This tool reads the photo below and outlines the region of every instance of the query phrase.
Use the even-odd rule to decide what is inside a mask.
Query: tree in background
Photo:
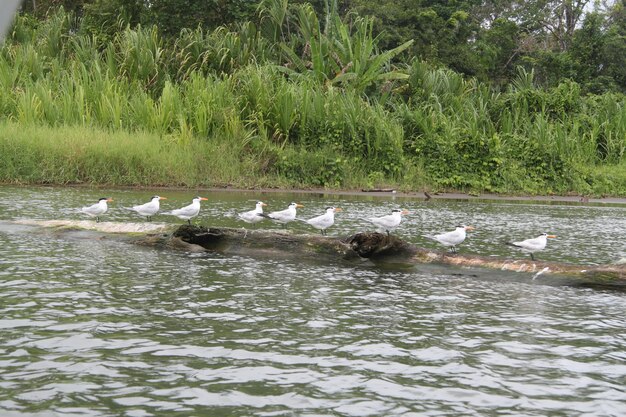
[[[22,11],[44,20],[50,11],[62,7],[82,19],[81,31],[92,35],[99,46],[111,40],[122,28],[155,25],[159,34],[167,40],[175,40],[183,29],[202,29],[209,32],[218,27],[234,28],[239,24],[250,21],[262,28],[264,39],[271,43],[298,41],[288,38],[292,30],[298,31],[295,15],[303,10],[301,6],[308,5],[316,15],[324,31],[332,11],[348,22],[357,22],[358,18],[371,17],[371,29],[378,48],[388,51],[411,40],[412,45],[394,58],[394,62],[408,64],[415,57],[491,83],[497,89],[514,80],[518,65],[534,71],[536,84],[552,88],[568,78],[581,84],[584,92],[626,91],[626,13],[624,0],[616,0],[592,4],[591,0],[301,0],[283,0],[268,9],[262,0],[24,0]],[[282,12],[285,25],[274,26],[276,33],[268,33],[265,29],[269,14],[259,15],[258,10],[274,10],[274,21]]]
[[[157,25],[165,36],[177,36],[183,28],[192,28],[201,27],[208,30],[212,30],[218,27],[248,20],[254,16],[258,1],[244,0],[151,0],[147,11],[149,15],[148,21]]]
[[[602,47],[603,65],[602,74],[611,77],[619,91],[626,93],[626,2],[622,1],[617,3],[609,10],[608,17],[608,22],[604,44]]]
[[[514,22],[505,18],[499,18],[494,20],[489,27],[481,32],[474,46],[474,50],[480,63],[482,71],[478,77],[483,81],[490,81],[497,86],[503,85],[509,82],[516,74],[516,69],[520,64],[525,48],[525,43],[527,39],[523,34],[519,26]]]
[[[476,75],[480,74],[479,61],[471,49],[471,42],[477,37],[480,27],[477,21],[471,17],[472,9],[477,2],[473,0],[451,2],[443,0],[400,0],[396,1],[386,0],[379,1],[371,0],[349,0],[347,8],[361,15],[370,15],[374,17],[376,34],[380,36],[380,44],[384,49],[413,38],[414,43],[410,50],[410,55],[442,64],[468,75]]]
[[[82,12],[84,4],[90,2],[87,0],[23,0],[21,8],[22,12],[30,14],[38,18],[45,18],[50,12],[62,7],[66,10],[80,16]]]
[[[99,44],[112,39],[116,33],[123,29],[127,26],[134,27],[141,23],[145,19],[146,9],[146,5],[143,0],[94,0],[83,3],[81,14],[83,15],[82,30],[95,36]]]

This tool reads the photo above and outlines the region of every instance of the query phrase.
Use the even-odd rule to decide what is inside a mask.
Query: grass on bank
[[[58,127],[27,125],[6,121],[0,123],[0,183],[27,184],[86,184],[116,186],[165,186],[198,187],[230,186],[240,188],[258,188],[263,187],[296,188],[323,187],[338,189],[384,188],[392,187],[404,191],[454,191],[477,192],[471,188],[441,187],[428,177],[427,168],[420,164],[407,166],[402,175],[394,179],[385,178],[379,171],[368,173],[359,166],[345,161],[329,161],[325,152],[288,148],[281,150],[284,160],[280,162],[275,152],[256,149],[243,151],[250,141],[186,138],[176,135],[165,136],[144,132],[111,131],[83,126],[64,126]],[[613,196],[626,195],[626,164],[592,165],[581,168],[579,184],[575,184],[575,193],[593,196]],[[533,188],[537,184],[524,184],[524,176],[512,176],[514,168],[507,170],[512,177],[502,179],[509,184],[511,194],[520,194],[519,189],[528,188],[527,194],[552,194],[551,190]],[[340,175],[345,181],[337,186],[313,184],[302,179],[306,176],[320,178]],[[298,175],[292,176],[277,172],[275,166],[281,163],[285,169],[292,169]]]
[[[328,175],[335,175],[331,168],[324,168],[326,157],[323,151],[303,152],[288,148],[282,150],[283,157],[278,156],[275,150],[264,150],[263,144],[246,150],[256,138],[202,139],[177,135],[162,135],[146,132],[109,131],[104,129],[82,126],[67,126],[53,127],[4,121],[0,123],[0,183],[21,184],[85,184],[119,186],[157,186],[204,187],[229,186],[242,188],[255,187],[308,187],[312,185],[299,179],[304,175],[323,177],[326,169],[331,171]],[[360,167],[341,162],[343,188],[383,187],[391,184],[381,175],[366,175]],[[297,175],[293,178],[275,173],[276,164],[286,164],[286,160],[297,161]],[[414,169],[405,176],[405,189],[409,189],[409,182],[420,187],[418,170]]]
[[[220,144],[192,139],[183,141],[174,137],[163,137],[152,133],[116,131],[111,132],[87,127],[49,127],[5,122],[0,124],[0,181],[6,183],[40,183],[71,184],[90,183],[94,184],[152,186],[166,185],[179,186],[193,186],[225,184],[235,181],[241,172],[247,170],[246,161],[240,161],[236,151]]]

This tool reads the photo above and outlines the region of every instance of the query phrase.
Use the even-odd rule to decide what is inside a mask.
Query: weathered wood
[[[194,251],[203,250],[217,251],[230,254],[267,255],[274,257],[321,258],[350,260],[355,259],[361,259],[351,247],[340,239],[329,238],[318,235],[298,235],[283,231],[267,230],[251,230],[231,228],[209,228],[191,225],[182,225],[170,235],[151,235],[137,239],[136,243],[169,247]]]
[[[161,244],[172,247],[197,250],[211,250],[234,254],[285,256],[289,257],[346,260],[361,260],[366,259],[376,264],[395,265],[403,267],[424,264],[436,264],[449,265],[467,268],[478,268],[531,274],[534,278],[541,276],[544,281],[554,277],[554,282],[564,283],[563,277],[567,277],[566,282],[573,284],[626,288],[626,265],[613,265],[585,266],[555,262],[520,259],[513,260],[487,256],[461,254],[454,254],[417,247],[395,236],[372,232],[359,233],[345,238],[324,237],[317,235],[297,235],[280,231],[221,228],[211,228],[184,225],[179,227],[172,235],[159,237]]]
[[[72,230],[89,230],[103,233],[122,234],[131,234],[136,233],[140,234],[170,231],[176,227],[170,224],[146,222],[139,223],[131,222],[112,222],[108,221],[96,222],[92,220],[47,220],[21,219],[13,222],[17,224],[36,226],[58,229]]]
[[[391,192],[391,193],[395,192],[395,189],[389,188],[387,189],[375,188],[373,189],[363,189],[360,191],[365,192],[379,193],[384,192],[388,193]]]

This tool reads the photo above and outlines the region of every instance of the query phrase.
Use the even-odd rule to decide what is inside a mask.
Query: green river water
[[[533,281],[453,268],[417,267],[408,271],[334,262],[230,256],[217,253],[188,253],[141,247],[87,233],[66,235],[14,223],[17,219],[85,219],[77,209],[102,197],[114,197],[104,221],[144,222],[140,217],[121,208],[148,201],[153,194],[165,196],[164,211],[189,204],[196,192],[164,190],[97,190],[57,187],[0,187],[0,416],[316,416],[626,416],[626,296],[624,292],[541,284],[541,277]],[[501,243],[509,239],[533,237],[544,231],[558,235],[537,258],[586,264],[605,264],[626,257],[626,207],[617,205],[544,204],[526,202],[430,200],[396,197],[211,191],[200,194],[208,198],[195,224],[249,228],[233,214],[252,209],[257,198],[267,202],[269,211],[284,209],[291,200],[304,204],[298,216],[312,218],[329,205],[343,207],[328,235],[342,236],[373,228],[364,219],[400,207],[411,211],[395,234],[419,246],[437,247],[421,235],[451,230],[458,222],[475,226],[460,252],[523,258],[527,256]],[[317,233],[304,223],[282,226],[264,222],[252,227],[290,230],[294,233]],[[182,223],[177,218],[159,215],[154,222]]]

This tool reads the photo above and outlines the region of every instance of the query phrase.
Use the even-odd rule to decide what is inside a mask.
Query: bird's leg
[[[189,218],[188,220],[188,225],[192,226],[191,225],[191,222]]]
[[[100,222],[99,221],[99,217],[97,215],[96,217],[96,223]]]
[[[530,253],[531,260],[535,261],[535,259],[533,253]]]

